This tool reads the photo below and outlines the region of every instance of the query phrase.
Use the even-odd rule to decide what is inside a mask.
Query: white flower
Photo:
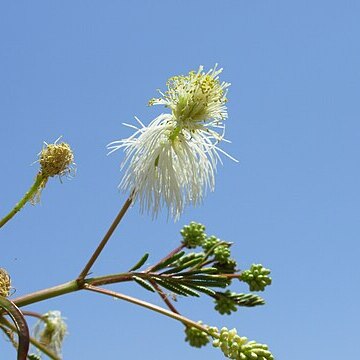
[[[168,91],[164,95],[163,99],[152,100],[150,104],[163,104],[172,109],[172,114],[162,114],[152,121],[147,127],[138,120],[140,127],[124,124],[135,129],[135,133],[127,139],[112,142],[107,146],[111,153],[123,147],[126,155],[120,169],[128,166],[119,187],[125,191],[134,192],[134,201],[139,200],[141,211],[151,212],[154,218],[165,204],[169,213],[176,221],[188,204],[197,205],[201,203],[207,191],[214,191],[217,160],[221,161],[218,152],[226,153],[217,147],[218,142],[223,139],[224,127],[222,122],[227,116],[225,104],[225,89],[229,84],[219,82],[218,75],[222,70],[212,70],[205,74],[200,66],[198,73],[190,72],[188,76],[182,76],[171,78],[168,83]],[[215,131],[218,128],[222,129],[222,135]]]
[[[151,212],[155,217],[164,204],[168,209],[169,214],[177,220],[183,211],[185,206],[189,204],[197,205],[202,201],[207,189],[214,190],[214,174],[216,167],[216,149],[201,132],[193,134],[185,128],[178,132],[177,124],[169,114],[162,114],[154,120],[146,127],[138,120],[141,126],[130,138],[110,143],[108,148],[114,151],[124,147],[126,155],[122,168],[128,163],[128,166],[119,188],[129,191],[135,190],[134,198],[139,200],[141,211]]]

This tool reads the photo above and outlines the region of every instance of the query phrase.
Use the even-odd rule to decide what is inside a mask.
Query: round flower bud
[[[205,252],[209,251],[212,248],[220,241],[216,236],[211,236],[207,238],[205,239],[207,240],[203,241],[202,246]]]
[[[57,175],[62,176],[70,173],[71,172],[74,159],[73,153],[69,145],[63,142],[59,144],[55,143],[53,144],[47,144],[43,149],[39,155],[39,160],[41,167],[41,172],[44,176],[48,177],[52,177]]]
[[[186,336],[185,341],[189,342],[190,346],[191,346],[199,348],[208,344],[209,342],[209,335],[205,332],[193,327],[186,326],[185,328],[185,332]],[[201,320],[198,324],[202,324]]]
[[[243,272],[240,277],[240,280],[245,282],[249,285],[250,291],[264,291],[265,287],[271,284],[272,280],[268,275],[270,274],[271,270],[265,268],[260,264],[253,264],[250,269]]]
[[[10,291],[11,287],[11,280],[9,275],[5,269],[1,268],[0,269],[0,296],[6,297],[9,296]]]
[[[219,312],[222,315],[226,314],[229,315],[233,312],[237,311],[237,307],[235,302],[231,297],[232,294],[236,294],[228,290],[226,292],[222,293],[217,293],[217,297],[214,302],[215,302],[215,310]]]
[[[199,223],[194,222],[190,222],[190,224],[183,227],[183,228],[180,232],[183,237],[183,242],[186,246],[188,248],[194,248],[201,245],[202,243],[206,238],[205,230],[205,226]]]
[[[241,360],[253,359],[256,360],[274,360],[274,357],[268,349],[267,345],[258,343],[254,341],[250,341],[245,337],[240,337],[237,333],[236,329],[229,330],[226,328],[222,328],[219,335],[218,339],[214,340],[213,345],[220,348],[224,355],[232,359]]]
[[[231,255],[229,247],[226,245],[218,245],[214,250],[214,254],[215,260],[221,263],[226,263],[230,256]]]

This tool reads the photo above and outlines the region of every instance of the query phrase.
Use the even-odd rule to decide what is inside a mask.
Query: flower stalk
[[[45,176],[42,172],[38,173],[33,184],[28,191],[24,196],[14,207],[5,217],[0,220],[0,228],[4,226],[7,222],[13,218],[16,214],[18,212],[25,206],[25,204],[35,198],[37,193],[39,193],[39,192],[43,186],[44,183],[47,179],[46,174]]]

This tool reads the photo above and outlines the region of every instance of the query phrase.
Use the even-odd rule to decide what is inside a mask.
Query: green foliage
[[[28,355],[28,360],[41,360],[41,359],[40,355],[38,355],[33,353]]]
[[[246,282],[249,286],[250,291],[264,291],[265,287],[271,284],[272,280],[268,275],[270,274],[271,270],[265,268],[260,264],[253,264],[250,269],[245,271],[241,274],[239,279],[242,281]]]
[[[228,258],[226,262],[223,263],[219,262],[215,262],[213,266],[213,267],[217,269],[219,273],[226,274],[234,274],[236,271],[237,264],[235,260],[230,258]]]
[[[228,290],[224,292],[216,292],[215,297],[214,295],[215,301],[215,308],[221,315],[226,314],[230,315],[232,311],[233,312],[237,311],[238,306],[248,307],[252,307],[265,304],[265,302],[260,296],[253,294],[247,294],[231,292],[232,291]]]
[[[134,271],[142,267],[147,260],[149,256],[148,252],[147,254],[146,252],[141,259],[129,270],[129,272]]]
[[[138,284],[147,290],[152,291],[150,292],[155,292],[154,288],[145,280],[137,276],[133,276],[133,280]]]

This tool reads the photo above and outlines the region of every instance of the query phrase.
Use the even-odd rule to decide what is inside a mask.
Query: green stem
[[[45,180],[46,182],[46,176],[45,176],[40,172],[39,172],[36,177],[34,183],[25,195],[4,218],[0,220],[0,228],[5,225],[8,221],[14,217],[16,213],[20,211],[28,201],[32,199],[43,183]]]
[[[120,299],[140,306],[146,308],[164,315],[179,321],[187,326],[194,327],[200,330],[205,332],[211,336],[217,338],[218,336],[212,332],[206,327],[177,313],[168,310],[158,306],[144,301],[130,296],[102,288],[86,284],[85,283],[84,288],[91,291],[100,293]]]
[[[16,298],[12,300],[16,305],[20,307],[45,300],[79,290],[81,289],[76,281],[74,280],[72,281],[49,288],[41,290]]]

